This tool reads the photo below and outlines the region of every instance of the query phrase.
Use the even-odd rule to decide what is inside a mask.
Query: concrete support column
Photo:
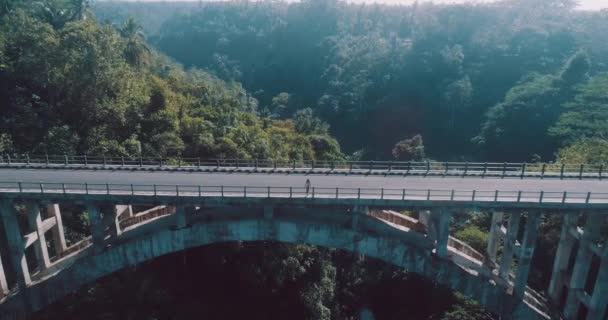
[[[31,279],[26,259],[23,240],[17,218],[17,214],[18,214],[10,200],[2,199],[4,200],[0,200],[0,216],[6,237],[10,253],[11,264],[17,280],[18,287],[22,289],[26,288],[31,283]]]
[[[43,224],[39,205],[35,203],[32,203],[27,206],[27,215],[29,228],[35,232],[37,236],[38,240],[34,243],[36,256],[39,270],[41,271],[46,269],[50,267],[50,260],[47,247],[44,227]]]
[[[120,224],[119,224],[117,211],[115,206],[111,207],[106,209],[108,210],[103,212],[102,223],[102,228],[104,231],[104,239],[105,237],[105,233],[106,227],[109,231],[110,235],[112,239],[116,239],[122,232],[120,228]]]
[[[555,305],[558,305],[566,284],[568,263],[569,262],[576,239],[571,235],[570,230],[571,228],[576,226],[577,215],[569,213],[564,215],[559,242],[553,266],[548,292],[549,297]]]
[[[447,244],[448,246],[449,232],[449,224],[451,216],[451,212],[445,208],[433,208],[431,211],[430,223],[431,222],[430,228],[434,232],[436,244],[435,246],[436,250],[436,254],[440,257],[447,257],[448,251]]]
[[[504,214],[501,212],[496,212],[496,211],[492,213],[491,225],[488,239],[487,249],[486,250],[487,258],[492,261],[496,261],[498,245],[499,245],[499,241],[501,237],[501,232],[503,218]]]
[[[503,249],[503,255],[499,271],[499,276],[508,282],[509,278],[509,275],[513,258],[513,254],[515,249],[519,227],[521,213],[517,211],[510,212],[509,220],[507,228],[507,233],[505,237]]]
[[[8,283],[6,278],[6,274],[3,266],[1,256],[0,259],[0,299],[1,299],[9,293]]]
[[[115,208],[116,213],[117,217],[123,218],[124,219],[133,217],[133,210],[131,205],[116,205]]]
[[[604,254],[601,261],[597,278],[595,284],[593,293],[588,310],[587,320],[602,320],[607,319],[603,317],[607,314],[608,304],[608,248],[604,247]]]
[[[68,248],[66,243],[61,214],[59,204],[52,204],[47,206],[47,210],[50,216],[55,219],[56,223],[54,227],[51,230],[52,235],[54,244],[55,252],[58,256]]]
[[[523,238],[520,249],[517,269],[514,282],[514,294],[522,297],[524,296],[529,274],[531,267],[532,258],[534,253],[538,230],[541,215],[537,210],[532,212],[528,212],[526,222]]]
[[[568,294],[564,310],[564,316],[568,319],[572,319],[577,318],[581,303],[580,298],[586,293],[584,292],[588,274],[590,269],[593,255],[590,245],[592,245],[593,240],[597,239],[599,232],[602,220],[600,215],[596,213],[587,213],[587,219],[579,245],[579,249],[576,258],[574,266],[570,279]]]
[[[178,229],[185,228],[187,225],[187,220],[185,207],[182,205],[176,205],[175,208],[176,211],[175,216],[176,226]]]
[[[89,219],[90,227],[92,237],[94,252],[101,252],[104,247],[104,230],[100,212],[98,206],[92,203],[87,203],[86,206]]]

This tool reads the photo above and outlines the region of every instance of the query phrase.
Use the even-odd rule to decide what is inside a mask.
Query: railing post
[[[562,164],[560,170],[560,179],[563,179],[565,167],[565,164]]]
[[[65,153],[64,156],[64,165],[66,165],[67,167],[68,163],[68,157]]]
[[[49,164],[49,159],[48,154],[45,154],[46,165],[48,166]]]
[[[472,201],[475,201],[476,194],[476,190],[473,190],[472,195]]]
[[[567,196],[567,192],[565,191],[564,191],[562,199],[562,203],[565,203],[566,201]]]
[[[498,200],[499,191],[497,190],[495,190],[494,202],[497,202]]]
[[[131,192],[132,197],[134,194],[134,188],[133,184],[130,184]]]
[[[201,166],[201,161],[200,157],[197,157],[197,168],[200,168]]]
[[[254,159],[254,167],[256,171],[258,168],[258,159],[256,159],[258,158]]]
[[[336,187],[336,199],[338,199],[339,195],[339,189],[340,188]]]
[[[405,187],[402,191],[402,200],[406,199],[405,198],[406,192]]]
[[[358,188],[358,191],[357,196],[359,200],[361,197],[361,188]]]
[[[239,160],[237,157],[236,162],[236,168],[239,169]]]
[[[161,167],[162,169],[163,165],[163,160],[162,155],[159,159],[159,167]]]
[[[542,191],[540,192],[539,203],[542,203],[543,201],[544,195],[544,191]]]
[[[179,197],[179,187],[180,186],[176,185],[176,196]]]
[[[517,201],[518,203],[522,201],[521,200],[522,191],[520,191],[522,190],[518,191]]]
[[[602,178],[603,168],[604,170],[604,164],[601,164],[598,172],[598,177],[600,181]]]
[[[587,194],[585,203],[588,204],[589,204],[591,196],[591,192],[588,192]]]
[[[330,166],[332,171],[335,170],[335,163],[332,159],[330,162]]]
[[[272,162],[272,164],[275,171],[277,168],[277,160],[273,159]]]
[[[156,198],[157,194],[157,187],[155,183],[153,186],[154,195]]]
[[[428,159],[426,162],[427,166],[427,170],[425,176],[427,176],[429,174],[430,170],[430,162]]]
[[[26,154],[26,163],[29,167],[30,163],[30,159],[29,154]]]
[[[290,200],[293,196],[293,191],[291,186],[290,185],[289,190]]]
[[[450,201],[453,201],[454,200],[455,190],[453,189],[451,190]]]
[[[465,167],[463,177],[467,175],[468,169],[468,162],[465,162]]]
[[[294,158],[293,163],[293,170],[297,169],[296,168],[296,161]]]
[[[103,155],[103,166],[105,167],[107,163],[106,157],[107,156]],[[47,157],[47,165],[48,163],[48,155]]]
[[[44,194],[44,187],[42,183],[40,183],[40,188],[41,194]]]
[[[392,170],[392,161],[389,161],[388,170],[390,173]]]
[[[62,191],[65,196],[66,192],[65,183],[62,183]]]
[[[523,163],[521,175],[520,179],[521,178],[522,180],[525,176],[527,165],[527,163]]]
[[[427,201],[429,201],[431,196],[431,189],[428,189],[427,192]]]
[[[202,193],[201,186],[199,185],[197,186],[198,192],[198,197],[200,198],[202,197]]]
[[[110,193],[110,190],[109,185],[110,184],[106,183],[106,187],[107,195],[111,194]]]
[[[270,186],[268,186],[267,189],[267,198],[268,198],[272,197],[270,195]]]
[[[584,166],[584,164],[582,164],[580,165],[579,176],[579,180],[581,180],[583,176]]]
[[[247,198],[247,186],[244,186],[244,198]]]
[[[125,167],[124,166],[125,164],[124,157],[124,156],[121,156],[121,166]]]
[[[89,195],[87,194],[89,194],[88,187],[88,183],[85,182],[85,194]]]
[[[85,166],[88,166],[88,158],[86,154],[84,154],[84,160]]]
[[[220,187],[221,191],[220,189],[221,193],[221,196],[223,199],[224,195],[224,186],[223,185]]]
[[[411,170],[411,163],[412,165],[411,161],[408,161],[407,164],[407,168],[406,175],[410,175],[409,174]]]
[[[349,171],[352,171],[353,169],[353,162],[351,162],[353,161],[349,162]]]
[[[381,200],[385,199],[384,198],[384,188],[381,188]]]
[[[218,159],[216,159],[216,168],[219,169],[220,167],[220,160]],[[200,157],[199,159],[199,167],[200,165]]]
[[[314,170],[315,168],[315,160],[313,159],[311,163],[311,170]]]
[[[140,167],[143,167],[143,158],[140,154],[139,161]]]
[[[312,187],[312,197],[314,200],[315,196],[315,187]]]
[[[444,176],[448,174],[449,168],[449,162],[446,161],[444,165],[445,167]]]
[[[22,193],[23,191],[22,187],[22,183],[20,182],[18,182],[18,184],[19,192]]]
[[[7,156],[7,161],[10,166],[11,164],[11,159],[10,154],[5,155]]]
[[[181,168],[182,164],[182,159],[180,156],[178,159],[178,168]]]
[[[505,161],[503,164],[503,169],[502,178],[504,178],[506,174],[507,167],[507,163]]]
[[[369,161],[368,166],[369,164],[369,170],[371,173],[373,166],[373,161]]]

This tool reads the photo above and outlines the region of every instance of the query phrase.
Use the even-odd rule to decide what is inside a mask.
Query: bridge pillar
[[[451,211],[445,208],[432,208],[430,215],[429,224],[428,226],[431,231],[435,241],[436,254],[440,257],[447,257],[448,253],[449,225],[451,217]]]
[[[505,238],[503,248],[503,255],[499,270],[499,276],[508,282],[509,278],[509,274],[511,269],[511,265],[517,241],[517,237],[519,229],[520,220],[521,214],[519,211],[511,211],[510,214]]]
[[[587,320],[605,320],[608,315],[607,311],[608,307],[608,249],[606,246],[608,243],[605,243],[598,274],[595,284],[593,293],[591,297],[590,304],[588,308],[588,313]]]
[[[577,214],[566,213],[563,218],[560,238],[554,261],[548,293],[549,297],[556,306],[560,304],[560,301],[566,285],[568,266],[573,250],[574,245],[577,240],[572,233],[576,231],[576,226]]]
[[[39,270],[41,271],[46,269],[50,267],[50,260],[47,246],[46,241],[45,230],[42,219],[40,210],[40,206],[36,203],[30,203],[27,207],[27,215],[29,228],[36,234],[37,238],[33,245],[35,246],[35,253]]]
[[[24,289],[31,283],[31,279],[25,255],[25,244],[24,244],[17,218],[18,214],[11,200],[4,199],[0,201],[0,216],[6,237],[7,242],[10,255],[10,261],[16,277],[17,284],[20,289]]]
[[[86,206],[89,219],[91,233],[94,251],[97,253],[102,251],[104,247],[104,231],[103,224],[98,206],[92,203],[87,203]]]
[[[65,234],[63,226],[60,208],[58,204],[52,204],[47,206],[47,210],[51,218],[55,218],[55,225],[50,230],[52,235],[55,252],[58,256],[66,250],[67,250],[67,246],[65,238]]]
[[[537,211],[532,211],[527,214],[526,222],[523,239],[519,250],[517,270],[515,274],[514,287],[514,294],[522,297],[525,295],[525,291],[531,266],[532,258],[534,253],[536,240],[538,231],[538,227],[540,220],[540,213]]]
[[[0,258],[0,299],[1,299],[7,295],[8,295],[9,291],[8,284],[5,271],[3,266],[1,256]]]
[[[487,258],[490,261],[494,263],[497,258],[497,251],[500,239],[502,239],[504,236],[502,229],[502,224],[504,213],[497,211],[493,211],[492,216],[490,230],[488,237],[488,242],[486,250]]]
[[[595,241],[598,240],[602,219],[601,215],[594,213],[588,213],[583,233],[580,238],[578,251],[570,278],[566,303],[564,309],[564,317],[568,319],[574,319],[579,317],[581,303],[585,303],[588,296],[585,290],[587,279],[591,265],[594,252],[591,247],[595,245]]]
[[[187,219],[185,207],[182,205],[176,205],[175,208],[175,223],[177,228],[180,229],[185,228],[187,225]]]

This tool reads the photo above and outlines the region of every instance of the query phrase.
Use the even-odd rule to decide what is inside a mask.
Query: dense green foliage
[[[337,1],[307,1],[297,3],[269,2],[194,3],[139,5],[135,4],[97,3],[94,9],[103,19],[121,23],[130,13],[140,18],[154,45],[186,65],[204,68],[227,80],[238,80],[259,99],[261,105],[280,106],[277,117],[288,117],[299,109],[310,107],[324,120],[330,123],[331,129],[348,152],[371,159],[390,159],[396,143],[421,133],[428,157],[444,160],[468,160],[527,161],[540,158],[550,162],[559,147],[591,132],[570,133],[563,128],[581,117],[570,114],[589,101],[605,106],[601,92],[592,88],[606,87],[599,74],[608,68],[608,39],[606,33],[597,31],[608,29],[607,12],[572,12],[573,0],[508,0],[489,5],[434,5],[422,3],[410,6],[353,5]]]
[[[316,159],[338,160],[343,158],[338,143],[328,135],[327,126],[312,114],[311,109],[307,114],[296,115],[296,121],[263,119],[258,116],[258,103],[237,82],[226,83],[207,73],[197,70],[184,71],[181,67],[149,48],[138,25],[131,18],[117,28],[97,23],[93,18],[64,21],[51,24],[46,17],[27,7],[16,9],[2,18],[0,26],[0,64],[2,68],[0,75],[0,152],[65,153],[69,154],[80,153],[136,156],[141,154],[148,156],[226,157],[288,159]]]

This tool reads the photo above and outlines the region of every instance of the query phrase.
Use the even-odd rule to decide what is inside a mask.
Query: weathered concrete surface
[[[413,232],[403,232],[369,216],[344,209],[274,207],[271,214],[262,207],[205,209],[187,216],[184,224],[183,216],[174,215],[163,217],[140,228],[126,231],[115,241],[105,245],[99,253],[89,248],[83,256],[70,266],[44,281],[34,283],[26,289],[12,295],[0,307],[0,319],[21,319],[24,315],[23,310],[37,311],[84,285],[131,265],[135,265],[164,255],[186,249],[210,244],[231,241],[277,241],[291,243],[302,243],[346,250],[376,258],[421,275],[473,298],[490,311],[503,316],[503,319],[532,319],[541,318],[538,314],[519,299],[505,293],[504,289],[493,284],[487,279],[471,275],[450,261],[430,253],[433,245],[426,236]]]

